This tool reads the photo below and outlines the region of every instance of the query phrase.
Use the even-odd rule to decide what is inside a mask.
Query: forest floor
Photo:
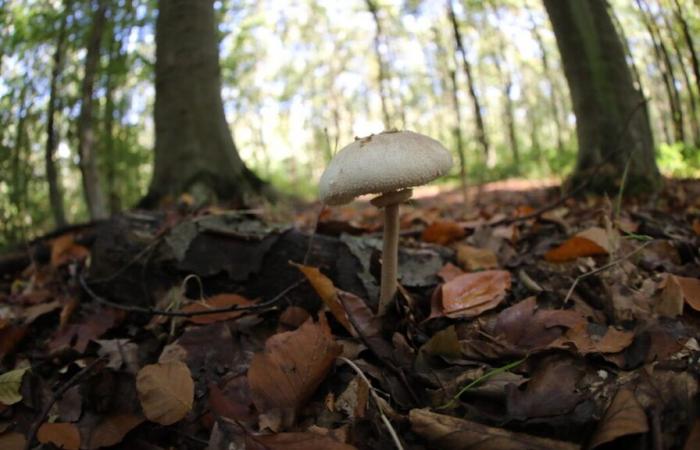
[[[421,191],[401,210],[400,287],[394,306],[385,317],[375,317],[381,250],[381,215],[362,200],[337,209],[305,204],[290,213],[273,210],[227,211],[215,208],[189,212],[186,202],[170,212],[131,211],[101,223],[71,228],[37,240],[20,251],[0,256],[0,449],[47,448],[82,449],[393,449],[700,449],[700,181],[671,181],[659,196],[641,200],[592,197],[562,199],[556,185],[513,180],[470,190],[466,209],[460,192]]]

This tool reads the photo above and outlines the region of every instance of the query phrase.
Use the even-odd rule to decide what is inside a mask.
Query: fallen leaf
[[[683,450],[697,450],[696,447],[697,443],[700,442],[700,418],[696,418],[688,436],[685,443]]]
[[[590,448],[595,448],[604,444],[611,442],[620,437],[633,434],[644,433],[649,430],[646,414],[631,390],[624,388],[620,388],[617,392],[613,400],[607,409],[596,430],[589,444]]]
[[[89,342],[100,337],[108,331],[120,323],[125,318],[125,312],[114,308],[104,308],[93,313],[83,318],[80,322],[67,325],[64,329],[58,332],[49,343],[49,348],[52,353],[63,349],[72,347],[80,353],[85,352]]]
[[[11,324],[0,329],[0,359],[13,352],[16,346],[22,341],[26,334],[28,329],[27,325],[19,325]]]
[[[196,302],[182,308],[182,312],[190,313],[195,312],[205,311],[209,309],[216,309],[232,307],[236,306],[241,307],[251,306],[254,302],[244,297],[234,294],[219,294],[209,298],[202,302]],[[187,317],[187,321],[197,324],[208,324],[236,318],[242,315],[243,311],[232,310],[232,311],[198,315]]]
[[[328,325],[321,314],[319,323],[308,321],[296,330],[273,335],[266,342],[264,352],[256,354],[252,359],[248,373],[248,379],[254,402],[258,410],[264,413],[280,414],[282,423],[290,424],[294,421],[297,410],[306,403],[330,370],[336,358],[342,350],[332,337]]]
[[[467,318],[478,316],[485,311],[495,308],[504,300],[507,291],[511,285],[511,274],[507,271],[493,270],[474,273],[468,273],[455,278],[442,286],[442,311],[445,316]]]
[[[246,450],[354,450],[356,447],[337,441],[331,437],[309,432],[291,432],[289,433],[280,433],[265,435],[246,435]]]
[[[81,261],[87,258],[90,253],[89,249],[75,242],[75,238],[73,234],[65,234],[54,239],[51,243],[51,265],[54,267],[58,267],[74,261]]]
[[[559,246],[547,252],[544,257],[548,262],[563,262],[575,260],[580,257],[600,255],[604,255],[608,254],[611,248],[607,231],[605,229],[597,227],[592,227],[577,234],[563,243]]]
[[[38,318],[43,315],[47,314],[56,310],[62,307],[59,301],[55,300],[55,301],[34,305],[27,308],[23,311],[21,315],[24,320],[24,324],[28,325],[34,322]]]
[[[431,223],[430,225],[423,230],[421,237],[423,241],[440,245],[446,245],[459,239],[465,236],[465,231],[463,227],[456,222],[447,220],[440,220]]]
[[[700,236],[700,219],[697,218],[693,220],[692,224],[692,228],[694,232],[697,236]]]
[[[159,363],[145,366],[138,373],[136,377],[136,385],[140,402],[146,417],[151,421],[164,425],[170,425],[177,422],[186,416],[188,412],[192,409],[194,393],[194,384],[188,366],[182,362],[174,361],[166,363]]]
[[[256,418],[252,397],[247,377],[244,375],[239,375],[227,381],[221,388],[214,383],[210,383],[208,391],[209,404],[212,411],[219,416],[238,421],[250,421]]]
[[[498,268],[498,263],[497,256],[491,250],[474,247],[464,244],[457,245],[457,260],[460,266],[466,271],[471,272],[481,270],[494,269]]]
[[[60,448],[68,450],[79,450],[81,441],[79,429],[74,423],[43,423],[37,433],[37,438],[40,443],[45,444],[52,444]]]
[[[475,422],[450,416],[435,413],[425,409],[412,409],[409,414],[409,418],[413,431],[430,442],[430,448],[456,450],[579,450],[580,446],[567,442],[559,441],[488,426]]]
[[[566,358],[553,358],[542,362],[533,375],[522,390],[512,384],[506,387],[507,410],[510,415],[517,418],[531,418],[544,417],[565,414],[573,410],[582,399],[582,395],[579,391],[577,384],[584,373],[573,360]]]
[[[457,277],[465,273],[462,269],[453,264],[449,262],[443,266],[437,274],[437,276],[441,278],[444,282],[448,282]]]
[[[564,334],[565,329],[586,323],[585,318],[579,313],[574,310],[557,310],[538,308],[536,297],[529,297],[505,309],[499,313],[492,333],[497,336],[503,336],[508,343],[526,352],[546,347]]]
[[[302,325],[311,316],[306,309],[296,306],[289,306],[283,311],[278,320],[278,325],[277,332],[291,331]]]
[[[583,355],[594,353],[617,353],[622,351],[632,344],[635,336],[634,332],[614,329],[616,328],[597,325],[598,328],[602,328],[602,333],[597,335],[592,332],[596,325],[581,322],[568,329],[562,337],[548,346],[551,348],[573,344],[578,352]]]
[[[353,336],[357,335],[347,316],[347,314],[338,297],[336,288],[330,279],[320,272],[319,268],[294,263],[290,261],[290,264],[298,268],[306,277],[318,295],[331,312],[337,321]]]
[[[3,450],[24,450],[26,443],[26,439],[24,435],[20,433],[16,432],[9,432],[0,434],[0,448]]]
[[[686,304],[696,311],[700,311],[700,279],[686,277],[682,277],[671,274],[667,274],[664,287],[662,294],[662,303],[668,302],[673,304],[674,311],[680,309],[676,315],[681,315],[683,304]],[[674,304],[680,301],[680,306]]]
[[[21,369],[17,369],[6,372],[0,375],[0,403],[9,406],[17,403],[22,400],[22,395],[20,391],[23,377],[28,370],[28,368],[23,368]]]
[[[84,430],[81,434],[82,450],[95,450],[104,447],[109,447],[119,443],[123,440],[127,433],[139,425],[145,420],[143,416],[126,413],[103,416],[95,426],[91,426],[88,430]]]

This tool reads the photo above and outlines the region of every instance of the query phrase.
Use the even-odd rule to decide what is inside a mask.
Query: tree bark
[[[81,87],[81,106],[78,121],[78,130],[80,166],[85,197],[91,219],[102,219],[108,216],[106,204],[100,184],[100,180],[95,149],[95,135],[93,125],[94,120],[93,113],[93,96],[95,76],[99,65],[102,37],[104,33],[108,0],[97,0],[97,8],[92,18],[93,22],[88,38],[84,74]]]
[[[477,130],[477,139],[481,146],[486,158],[487,165],[491,166],[495,163],[487,137],[480,103],[476,92],[473,74],[471,66],[467,58],[463,43],[463,41],[458,22],[452,4],[452,0],[447,0],[447,6],[449,19],[451,23],[455,42],[458,52],[460,55],[463,68],[467,81],[469,94],[472,101]]]
[[[148,194],[139,204],[144,207],[155,207],[165,201],[173,201],[181,194],[189,192],[201,202],[224,201],[234,206],[243,206],[252,196],[273,194],[265,184],[245,166],[238,153],[226,120],[221,94],[221,80],[214,0],[160,0],[156,25],[155,104],[155,151],[154,170]]]
[[[698,96],[700,94],[700,65],[694,44],[692,35],[687,22],[684,17],[679,0],[674,0],[674,14],[681,25],[681,27],[687,47],[691,57],[691,63],[695,79]]]
[[[550,68],[549,59],[545,45],[537,24],[535,22],[530,11],[528,11],[529,18],[531,26],[531,31],[538,45],[540,51],[542,68],[545,77],[549,83],[550,87],[550,92],[548,96],[550,105],[551,115],[555,128],[557,146],[557,150],[561,153],[564,149],[563,128],[560,113],[559,101],[562,97],[560,90]],[[539,140],[536,138],[531,141],[539,144]]]
[[[585,182],[589,191],[619,192],[622,175],[628,168],[626,192],[636,192],[658,188],[661,180],[654,156],[653,139],[648,119],[642,108],[645,101],[641,94],[634,86],[621,41],[607,12],[605,0],[591,0],[584,2],[576,0],[543,0],[551,22],[561,55],[577,121],[577,132],[579,148],[576,166],[570,180],[571,186],[578,186]]]
[[[674,32],[673,27],[668,17],[661,11],[661,16],[668,34],[673,49],[679,62],[678,67],[683,79],[687,93],[687,106],[690,113],[690,126],[692,130],[693,139],[693,143],[696,147],[700,145],[700,122],[698,117],[697,104],[697,99],[693,84],[690,79],[690,75],[684,63],[683,53],[677,38]],[[679,93],[679,101],[681,100]]]
[[[71,5],[71,0],[65,0],[63,4],[63,10],[59,27],[53,61],[49,90],[49,98],[47,108],[47,135],[45,149],[45,166],[49,195],[50,206],[56,227],[62,227],[66,225],[61,183],[54,157],[57,146],[57,139],[55,127],[55,118],[57,106],[57,97],[58,81],[63,69],[63,63],[65,55],[66,33],[67,22]]]
[[[684,143],[685,139],[684,120],[678,91],[676,87],[676,78],[669,54],[660,32],[651,13],[645,3],[641,0],[636,0],[642,20],[651,38],[658,65],[662,72],[662,76],[666,87],[674,132],[675,141]]]
[[[375,25],[375,34],[373,40],[373,47],[378,68],[377,75],[377,81],[379,90],[384,127],[387,131],[392,128],[392,122],[389,110],[389,95],[387,91],[387,82],[386,65],[381,50],[382,28],[380,20],[378,16],[378,8],[373,0],[366,0],[367,7],[373,18]]]

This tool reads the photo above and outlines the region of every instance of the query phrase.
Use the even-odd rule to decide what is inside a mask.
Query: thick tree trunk
[[[91,219],[95,220],[107,217],[108,213],[103,193],[101,187],[94,142],[95,138],[93,124],[93,100],[94,82],[100,60],[101,43],[106,21],[107,0],[97,0],[97,7],[92,19],[92,26],[88,39],[84,73],[81,89],[81,106],[78,121],[78,130],[80,165],[84,192]]]
[[[66,225],[66,221],[60,179],[54,158],[55,153],[57,146],[57,139],[55,127],[55,118],[57,106],[57,97],[58,81],[62,72],[65,53],[66,30],[68,17],[71,4],[71,0],[66,0],[63,4],[63,11],[59,28],[53,59],[53,65],[50,82],[49,93],[49,98],[47,108],[47,136],[45,148],[45,166],[49,195],[50,206],[56,227],[62,227]]]
[[[451,23],[456,46],[461,58],[462,63],[468,86],[468,91],[472,102],[477,130],[477,139],[481,146],[486,158],[487,165],[491,166],[495,163],[487,137],[480,103],[476,92],[474,79],[472,69],[467,57],[457,19],[452,4],[452,0],[447,0],[447,6],[449,19]]]
[[[200,201],[219,201],[241,206],[259,193],[271,194],[264,183],[245,166],[237,151],[226,120],[221,94],[221,81],[214,0],[160,0],[156,31],[156,49],[155,150],[154,171],[148,194],[141,202],[141,206],[153,207],[164,201],[173,200],[182,193],[190,192]]]
[[[591,0],[584,2],[576,0],[543,0],[550,18],[560,51],[576,117],[579,149],[576,167],[570,181],[574,187],[586,181],[589,190],[618,192],[622,174],[628,166],[626,190],[633,192],[658,188],[660,181],[660,175],[655,161],[652,135],[648,119],[643,110],[644,98],[634,87],[631,74],[626,62],[623,46],[607,12],[605,0]]]

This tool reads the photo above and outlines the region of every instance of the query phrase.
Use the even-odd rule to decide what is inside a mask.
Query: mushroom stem
[[[378,308],[378,315],[381,316],[385,314],[397,290],[398,243],[399,231],[399,205],[403,202],[407,201],[412,195],[412,188],[384,193],[370,201],[375,207],[384,208],[383,248],[382,257],[380,298]]]
[[[381,278],[381,288],[380,299],[378,307],[378,315],[381,316],[385,314],[394,296],[397,289],[397,271],[398,249],[399,221],[399,203],[388,205],[384,208],[383,252],[382,253]]]

